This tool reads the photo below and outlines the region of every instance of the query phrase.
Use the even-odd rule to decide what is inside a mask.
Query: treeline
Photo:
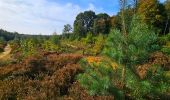
[[[139,20],[145,23],[151,28],[155,30],[155,32],[160,34],[161,35],[169,33],[170,29],[170,1],[167,0],[166,2],[162,3],[161,3],[157,0],[134,0],[137,1],[133,4],[129,4],[127,5],[125,11],[124,9],[125,17],[125,22],[127,30],[130,30],[128,26],[131,24],[131,21],[134,15],[140,16],[135,20]],[[122,28],[122,21],[121,16],[122,10],[121,10],[116,14],[118,15],[109,16],[108,14],[104,13],[96,14],[95,12],[91,11],[87,11],[79,13],[76,18],[74,22],[73,28],[68,24],[64,25],[63,33],[61,36],[61,37],[66,38],[70,38],[70,37],[74,39],[79,37],[86,36],[88,32],[89,33],[94,35],[101,34],[109,34],[112,29],[117,29],[121,30]],[[4,40],[8,41],[10,40],[28,38],[28,37],[32,38],[36,37],[40,37],[42,35],[27,35],[19,34],[16,32],[8,32],[4,30],[0,29],[0,37],[4,38]],[[43,34],[43,37],[47,38],[50,36],[44,36]],[[72,33],[74,34],[69,34]]]
[[[0,29],[0,35],[1,39],[2,39],[7,41],[12,40],[16,37],[19,37],[19,34],[16,32],[9,32],[2,29]]]
[[[45,38],[49,38],[49,36],[47,35],[31,35],[21,34],[17,32],[9,32],[5,30],[1,29],[0,30],[0,36],[1,40],[5,41],[16,40],[24,39],[29,38],[36,38],[40,37],[41,39],[41,37]]]
[[[130,23],[132,19],[133,15],[135,15],[140,16],[135,20],[140,20],[148,25],[148,26],[156,31],[156,33],[159,33],[160,35],[169,33],[170,27],[170,1],[167,1],[162,4],[157,0],[135,0],[136,2],[135,4],[131,4],[127,5],[125,11],[124,10],[125,16],[125,23],[127,27],[127,31],[129,28],[128,26],[132,23]],[[91,33],[95,35],[100,34],[98,33],[107,34],[109,33],[111,29],[117,29],[121,30],[122,26],[121,21],[122,21],[121,16],[122,10],[119,11],[117,15],[111,16],[105,13],[101,13],[96,15],[95,12],[91,11],[87,11],[79,13],[76,18],[74,22],[73,33],[79,36],[86,36],[87,33]],[[70,30],[65,30],[68,29],[69,29],[70,25],[65,25],[63,31],[63,33],[69,33]]]

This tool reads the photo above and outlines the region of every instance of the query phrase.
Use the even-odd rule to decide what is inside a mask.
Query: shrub
[[[27,40],[22,40],[20,41],[20,45],[21,51],[23,56],[25,57],[36,54],[37,52],[37,45],[33,39],[25,39]]]
[[[164,44],[161,50],[162,52],[168,55],[170,55],[170,40],[165,42],[167,43],[165,44]]]
[[[153,99],[157,98],[162,99],[160,98],[164,99],[160,96],[167,94],[170,88],[168,87],[170,86],[164,74],[163,68],[160,68],[162,67],[156,65],[152,65],[152,66],[148,68],[147,74],[145,78],[141,80],[131,69],[127,68],[126,67],[126,72],[125,87],[124,91],[127,91],[125,92],[126,98],[124,99],[133,99],[138,100]],[[120,66],[118,70],[117,68],[117,73],[121,73],[121,68]],[[119,77],[121,76],[116,75]]]
[[[44,42],[42,46],[45,51],[56,51],[60,48],[59,47],[56,43],[55,45],[55,41],[54,44],[52,41],[48,40],[44,41]]]
[[[112,30],[112,31],[108,37],[106,44],[106,47],[104,53],[105,53],[110,57],[120,64],[130,65],[142,63],[148,59],[149,55],[150,52],[154,52],[154,51],[159,49],[159,45],[157,44],[157,40],[158,38],[156,34],[151,30],[146,26],[148,25],[143,24],[139,22],[138,22],[134,19],[131,25],[131,27],[130,31],[127,36],[125,36],[118,30]]]
[[[55,99],[59,100],[69,96],[69,91],[72,85],[75,81],[75,76],[83,71],[77,62],[81,59],[81,55],[68,54],[48,53],[48,54],[44,54],[39,56],[34,56],[28,57],[23,60],[23,62],[7,65],[9,66],[0,67],[0,99],[6,100],[7,99],[36,99],[40,100],[47,99]]]
[[[100,54],[103,50],[105,42],[105,38],[104,35],[100,34],[96,37],[95,36],[96,39],[94,40],[96,40],[94,45],[92,49],[93,54],[96,55]]]
[[[114,100],[114,96],[92,96],[87,93],[86,89],[81,86],[79,82],[74,82],[69,90],[69,94],[71,95],[69,95],[72,99],[77,100]]]
[[[169,55],[170,55],[170,32],[169,34],[162,36],[159,38],[159,42],[162,46],[161,51],[166,54]]]
[[[91,64],[88,64],[87,61],[83,60],[82,59],[81,64],[82,68],[83,66],[84,72],[83,74],[79,74],[78,77],[78,81],[80,82],[81,86],[88,90],[88,92],[90,95],[103,96],[107,96],[111,95],[110,96],[114,95],[117,98],[122,98],[122,92],[117,89],[117,88],[113,86],[113,83],[114,79],[112,78],[113,74],[113,72],[112,67],[105,66],[107,65],[104,63],[97,65],[95,63]]]
[[[153,85],[155,85],[153,81],[147,80],[140,80],[138,76],[136,75],[135,68],[136,65],[141,64],[145,62],[149,59],[150,53],[160,49],[160,47],[158,43],[158,37],[147,25],[140,22],[136,20],[136,18],[134,17],[135,19],[132,20],[129,32],[128,31],[127,35],[124,34],[118,30],[112,30],[112,31],[108,37],[108,39],[106,43],[106,47],[104,53],[108,55],[111,58],[116,61],[119,65],[123,65],[123,67],[120,67],[120,72],[118,72],[123,74],[118,78],[122,78],[121,81],[122,87],[124,91],[125,94],[129,97],[127,94],[131,95],[130,96],[131,99],[143,99],[149,94],[147,93],[153,92],[152,84]]]
[[[4,51],[4,48],[6,43],[3,37],[0,37],[0,53]]]

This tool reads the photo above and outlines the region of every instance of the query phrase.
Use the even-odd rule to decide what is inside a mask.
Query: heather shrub
[[[75,82],[75,76],[80,73],[82,73],[82,69],[77,62],[81,59],[82,55],[67,54],[47,53],[49,54],[45,54],[38,56],[32,56],[25,58],[22,62],[14,64],[10,64],[10,65],[4,67],[0,67],[0,99],[6,100],[7,99],[36,99],[40,100],[53,99],[63,99],[67,97],[69,97],[69,90],[74,82]]]

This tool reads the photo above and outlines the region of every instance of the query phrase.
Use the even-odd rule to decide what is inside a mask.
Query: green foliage
[[[86,37],[86,38],[83,39],[84,43],[87,44],[94,44],[95,40],[93,34],[92,33],[88,33]]]
[[[163,45],[161,49],[162,52],[168,55],[170,55],[170,32],[169,34],[162,36],[159,38],[159,42],[162,46]]]
[[[156,65],[152,66],[149,70],[147,76],[147,80],[151,83],[151,87],[150,85],[152,93],[150,95],[157,97],[157,96],[161,97],[160,96],[167,93],[170,88],[170,83],[168,83],[168,81],[165,76],[164,73],[165,71],[160,66]]]
[[[116,60],[117,63],[122,64],[129,65],[142,63],[143,61],[147,60],[148,57],[150,52],[152,52],[158,49],[159,49],[159,45],[157,45],[157,35],[151,30],[146,26],[148,25],[139,22],[134,19],[131,24],[131,28],[130,31],[127,36],[125,36],[118,30],[112,30],[112,31],[108,37],[105,50],[104,52],[113,59]]]
[[[146,23],[147,23],[147,25],[156,27],[156,28],[160,29],[164,29],[165,28],[161,26],[164,26],[164,23],[163,23],[165,19],[166,15],[164,12],[165,10],[163,6],[162,8],[162,6],[159,2],[158,0],[148,0],[147,2],[144,0],[140,0],[138,6],[138,14],[139,14],[142,21]]]
[[[110,29],[110,16],[108,14],[102,13],[101,13],[97,15],[92,11],[85,11],[85,12],[78,14],[75,21],[74,22],[74,33],[81,37],[83,36],[87,36],[85,35],[89,33],[89,32],[95,34],[95,35],[100,33],[105,34],[109,33]]]
[[[105,14],[101,13],[99,14],[98,14],[96,19],[94,20],[93,29],[94,34],[99,34],[100,33],[104,34],[108,34],[110,30],[110,16],[104,13]]]
[[[45,51],[58,51],[60,46],[60,40],[59,36],[55,35],[51,36],[49,39],[45,39],[43,42],[42,47]]]
[[[77,41],[80,43],[83,43],[80,45],[82,45],[85,51],[85,54],[90,55],[99,55],[102,51],[104,47],[106,36],[102,34],[100,34],[96,36],[92,35],[92,33],[88,33],[86,37],[81,39],[82,40]]]
[[[75,34],[79,34],[79,36],[85,36],[86,33],[91,32],[92,32],[92,31],[94,20],[96,17],[95,12],[91,11],[86,11],[83,13],[78,14],[75,21],[74,22],[74,32]]]
[[[0,44],[4,44],[5,40],[3,37],[0,37]]]
[[[160,97],[165,91],[167,91],[167,82],[162,80],[163,78],[162,73],[163,71],[158,68],[157,68],[155,73],[154,74],[150,74],[148,78],[144,80],[139,79],[139,78],[134,71],[134,66],[138,64],[144,63],[148,58],[150,53],[160,49],[160,47],[158,44],[158,38],[156,34],[151,30],[147,26],[147,25],[142,23],[135,20],[133,20],[130,27],[128,35],[126,35],[122,34],[119,30],[113,30],[109,36],[106,45],[105,51],[104,51],[108,56],[114,60],[119,64],[123,64],[126,68],[125,79],[125,85],[124,92],[130,95],[130,98],[135,99],[146,99],[146,97],[152,98],[158,98],[152,96],[156,96]],[[123,71],[123,67],[120,67],[118,71],[119,71],[120,74],[122,69]],[[120,79],[123,76],[118,75]]]
[[[166,79],[164,75],[164,72],[162,68],[158,66],[152,66],[149,70],[147,76],[147,78],[142,80],[137,76],[136,75],[131,69],[127,68],[126,69],[126,93],[129,94],[130,94],[130,98],[132,99],[141,100],[145,100],[147,98],[153,99],[154,98],[159,98],[164,94],[168,93],[169,87],[170,85]]]
[[[65,26],[64,24],[63,34],[67,34],[71,32],[72,30],[72,28],[70,24],[66,24]]]
[[[45,40],[47,41],[44,41],[43,45],[43,49],[47,51],[57,51],[59,47],[51,41],[49,40]]]
[[[96,37],[95,36],[95,40],[96,40],[93,48],[92,49],[93,54],[95,55],[100,54],[103,50],[105,42],[105,38],[104,35],[100,34]]]
[[[145,81],[140,81],[138,77],[133,73],[135,72],[131,72],[133,71],[127,68],[126,73],[126,85],[127,91],[125,91],[131,95],[131,98],[139,100],[143,99],[143,97],[147,95],[147,94],[151,92],[151,89],[150,89],[152,85],[147,81],[143,80]]]
[[[0,52],[3,52],[4,48],[5,40],[3,37],[0,37]]]
[[[23,54],[23,56],[27,56],[36,54],[37,50],[36,49],[37,45],[35,41],[33,40],[35,39],[24,39],[26,40],[21,40],[20,43],[20,48]]]
[[[113,80],[114,82],[112,75],[113,77],[113,71],[111,67],[106,66],[106,63],[103,63],[98,65],[94,63],[92,64],[88,64],[86,60],[82,60],[80,63],[85,72],[83,74],[79,74],[78,76],[78,80],[83,87],[87,89],[90,95],[113,95],[113,93],[116,98],[122,98],[123,96],[122,92],[117,89],[117,88],[113,86]]]
[[[59,36],[55,35],[54,35],[50,37],[50,41],[54,44],[59,45],[60,43]]]
[[[162,52],[168,55],[170,55],[170,47],[163,47],[161,50]]]
[[[125,19],[124,17],[125,20],[125,23],[127,31],[131,31],[129,30],[131,22],[133,18],[134,12],[134,8],[130,7],[132,6],[127,6],[129,7],[125,7],[127,8],[123,10],[125,11],[121,10],[120,9],[120,13],[119,11],[118,13],[116,16],[112,17],[111,21],[112,19],[112,25],[114,26],[111,26],[115,29],[119,29],[120,31],[123,26],[122,25],[122,15],[121,15],[123,11],[125,16],[124,15]]]
[[[169,34],[159,37],[159,44],[162,45],[166,45],[167,42],[170,41],[170,32]]]
[[[14,33],[8,32],[4,30],[0,29],[0,37],[3,37],[5,39],[3,40],[10,41],[8,40],[13,40],[15,37],[16,35],[17,37],[18,33]]]

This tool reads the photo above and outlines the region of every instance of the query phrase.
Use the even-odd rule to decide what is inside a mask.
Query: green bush
[[[166,35],[164,35],[159,37],[159,44],[164,45],[166,45],[167,42],[170,41],[170,33]]]
[[[130,31],[127,36],[124,36],[124,35],[121,31],[117,30],[112,30],[108,37],[106,44],[106,47],[104,53],[106,54],[113,59],[116,60],[117,63],[122,64],[128,65],[130,66],[136,64],[142,63],[148,59],[149,53],[153,52],[154,51],[159,49],[160,48],[158,44],[157,45],[158,37],[152,30],[151,31],[147,25],[139,22],[134,19],[132,22]]]
[[[114,80],[113,75],[113,71],[111,67],[108,67],[106,63],[102,63],[98,65],[99,64],[92,63],[94,64],[88,64],[86,60],[82,60],[81,63],[80,63],[84,70],[84,73],[83,74],[79,74],[78,77],[78,81],[80,82],[81,86],[82,86],[87,89],[90,95],[113,95],[117,98],[123,98],[123,94],[122,93],[118,88],[114,87],[113,82]]]
[[[159,42],[162,46],[161,51],[166,54],[169,55],[170,55],[170,33],[166,35],[159,38]]]
[[[168,55],[170,55],[170,47],[163,47],[161,50],[162,52]]]
[[[33,40],[35,39],[24,39],[26,40],[21,40],[20,43],[20,48],[22,52],[22,55],[25,57],[36,54],[37,53],[37,49],[38,45],[37,47],[38,44]]]
[[[149,57],[150,53],[151,53],[160,49],[160,45],[158,43],[158,37],[147,25],[136,20],[136,19],[137,18],[133,19],[131,24],[130,26],[130,30],[126,35],[121,32],[122,31],[116,30],[112,30],[109,36],[108,37],[106,44],[106,49],[105,47],[104,53],[114,60],[120,65],[124,65],[126,67],[119,68],[120,73],[122,73],[122,76],[119,77],[123,84],[124,84],[123,89],[125,94],[129,94],[130,95],[129,98],[133,99],[137,99],[141,100],[142,99],[146,99],[145,97],[149,95],[150,96],[149,92],[150,93],[154,92],[156,87],[155,81],[152,81],[151,78],[144,80],[139,79],[139,78],[136,74],[135,70],[136,70],[135,66],[139,64],[141,64],[147,61]],[[162,83],[158,81],[158,85]],[[150,75],[154,77],[156,75]],[[159,78],[162,78],[162,76],[159,76]],[[160,94],[163,92],[157,92]],[[152,94],[156,95],[155,93]],[[122,77],[122,81],[121,79]]]
[[[57,51],[59,48],[59,46],[55,44],[51,41],[49,40],[45,40],[42,46],[45,51]]]
[[[0,52],[3,52],[4,50],[4,46],[6,43],[5,39],[2,37],[0,37]]]
[[[170,85],[167,80],[165,76],[164,77],[164,72],[162,68],[159,66],[154,65],[150,67],[148,72],[147,74],[147,78],[146,78],[142,80],[130,69],[128,68],[126,68],[126,77],[125,81],[126,85],[125,88],[126,86],[125,92],[126,90],[126,94],[130,94],[129,97],[129,98],[137,100],[142,100],[149,99],[162,98],[161,96],[168,93],[168,92]]]

